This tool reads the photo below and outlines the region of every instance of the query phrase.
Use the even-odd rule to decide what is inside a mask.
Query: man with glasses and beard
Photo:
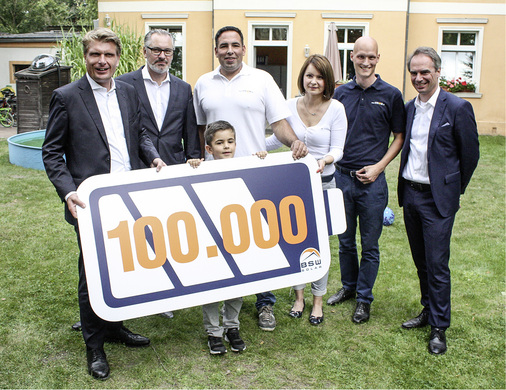
[[[168,165],[185,163],[189,159],[200,158],[201,153],[194,109],[191,86],[168,72],[174,56],[174,44],[172,36],[167,30],[159,29],[152,29],[145,35],[143,52],[146,59],[146,65],[135,71],[117,77],[117,79],[130,84],[134,86],[139,95],[141,103],[141,123],[164,162]],[[173,313],[169,311],[160,314],[168,318],[173,318]]]
[[[201,154],[192,95],[191,86],[168,72],[174,56],[174,45],[172,37],[168,31],[160,29],[155,29],[150,31],[145,35],[143,52],[146,59],[146,65],[135,71],[117,77],[117,79],[133,85],[138,93],[141,101],[142,127],[146,129],[149,136],[164,162],[168,165],[184,163],[189,159],[200,158]]]

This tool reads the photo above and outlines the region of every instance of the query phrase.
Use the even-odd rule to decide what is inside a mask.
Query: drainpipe
[[[215,4],[214,0],[212,0],[212,32],[211,37],[212,45],[211,45],[213,53],[214,53],[214,43],[215,25]],[[214,70],[214,55],[212,55],[211,58],[211,69]]]
[[[406,83],[406,72],[407,68],[406,64],[408,55],[407,49],[408,51],[408,46],[409,26],[410,6],[411,0],[407,0],[406,24],[405,35],[405,43],[404,54],[403,75],[403,87],[402,91],[403,99],[405,99]]]

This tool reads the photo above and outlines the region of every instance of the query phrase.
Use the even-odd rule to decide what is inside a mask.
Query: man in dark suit
[[[418,91],[418,96],[407,104],[407,118],[406,135],[401,157],[398,187],[399,204],[404,210],[404,219],[408,238],[420,283],[422,311],[418,316],[402,324],[403,328],[409,329],[431,325],[431,329],[428,348],[431,354],[443,354],[447,350],[445,330],[450,326],[450,273],[449,264],[451,235],[456,213],[459,208],[459,198],[464,192],[478,163],[479,155],[479,145],[477,129],[473,109],[470,103],[440,89],[438,84],[441,68],[441,59],[434,49],[427,47],[418,47],[409,58],[407,64],[413,86]]]
[[[152,29],[145,35],[143,52],[146,60],[146,65],[135,71],[117,77],[117,79],[133,85],[138,93],[141,101],[141,122],[163,161],[169,165],[185,163],[189,159],[196,159],[201,157],[200,143],[195,114],[191,86],[173,75],[169,73],[174,53],[174,43],[171,35],[167,30],[159,29]],[[165,317],[172,318],[174,313],[170,311],[159,314]]]
[[[191,88],[189,84],[170,74],[169,69],[174,55],[174,46],[172,37],[168,31],[161,29],[156,29],[148,32],[144,39],[144,54],[147,64],[136,71],[121,75],[117,79],[128,83],[134,86],[139,95],[141,102],[142,125],[146,130],[163,161],[170,165],[175,164],[185,163],[187,159],[201,158],[200,143],[197,128]]]
[[[129,346],[146,346],[150,342],[148,338],[132,333],[119,322],[113,323],[105,321],[97,316],[90,305],[77,222],[77,206],[83,208],[87,206],[77,196],[76,189],[87,177],[112,172],[118,172],[142,168],[144,163],[160,169],[164,164],[148,136],[141,128],[138,96],[132,86],[121,82],[114,82],[112,77],[119,63],[121,48],[120,39],[110,30],[101,28],[89,32],[83,39],[83,48],[87,73],[83,78],[54,91],[51,100],[46,135],[42,150],[43,159],[46,172],[62,201],[66,202],[65,219],[75,227],[80,251],[78,266],[79,270],[78,294],[83,337],[87,348],[88,371],[94,378],[105,379],[109,376],[109,367],[103,347],[105,339],[123,343]]]

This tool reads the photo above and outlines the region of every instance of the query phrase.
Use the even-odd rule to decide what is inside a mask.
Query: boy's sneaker
[[[226,331],[225,338],[225,340],[230,343],[231,350],[234,352],[240,352],[245,350],[246,346],[243,340],[241,339],[238,328],[231,328]]]
[[[208,336],[208,345],[210,350],[210,354],[215,355],[220,355],[224,354],[228,351],[227,350],[224,345],[221,337]]]
[[[273,313],[273,309],[271,305],[266,305],[261,307],[258,311],[259,318],[258,321],[258,325],[262,330],[267,331],[272,331],[276,328],[276,323],[275,318]]]

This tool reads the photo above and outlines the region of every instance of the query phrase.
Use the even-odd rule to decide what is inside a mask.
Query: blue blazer
[[[428,139],[428,169],[432,195],[439,213],[445,218],[458,212],[460,194],[463,194],[477,165],[479,158],[479,144],[477,128],[472,105],[467,101],[445,91],[441,90],[436,103],[430,127]],[[415,112],[414,99],[406,104],[407,115],[406,134],[401,156],[398,186],[398,194],[399,204],[402,208],[403,202],[404,180],[401,175],[408,160],[410,148],[411,131]]]
[[[110,172],[110,152],[107,138],[98,107],[88,80],[85,76],[80,79],[55,90],[51,96],[46,134],[42,149],[42,155],[47,175],[54,186],[62,201],[69,192],[75,191],[82,182],[89,177]],[[138,169],[150,164],[153,160],[159,156],[146,132],[141,128],[138,96],[133,87],[121,82],[116,82],[116,91],[124,128],[124,132],[132,169]],[[65,206],[65,216],[68,223],[75,224],[75,220]]]
[[[168,107],[162,125],[161,129],[158,128],[145,87],[141,69],[117,77],[117,79],[128,83],[134,86],[139,95],[141,103],[142,126],[146,129],[148,134],[164,162],[169,165],[176,164],[185,163],[187,159],[201,157],[200,143],[193,103],[191,85],[170,74],[170,94]]]

